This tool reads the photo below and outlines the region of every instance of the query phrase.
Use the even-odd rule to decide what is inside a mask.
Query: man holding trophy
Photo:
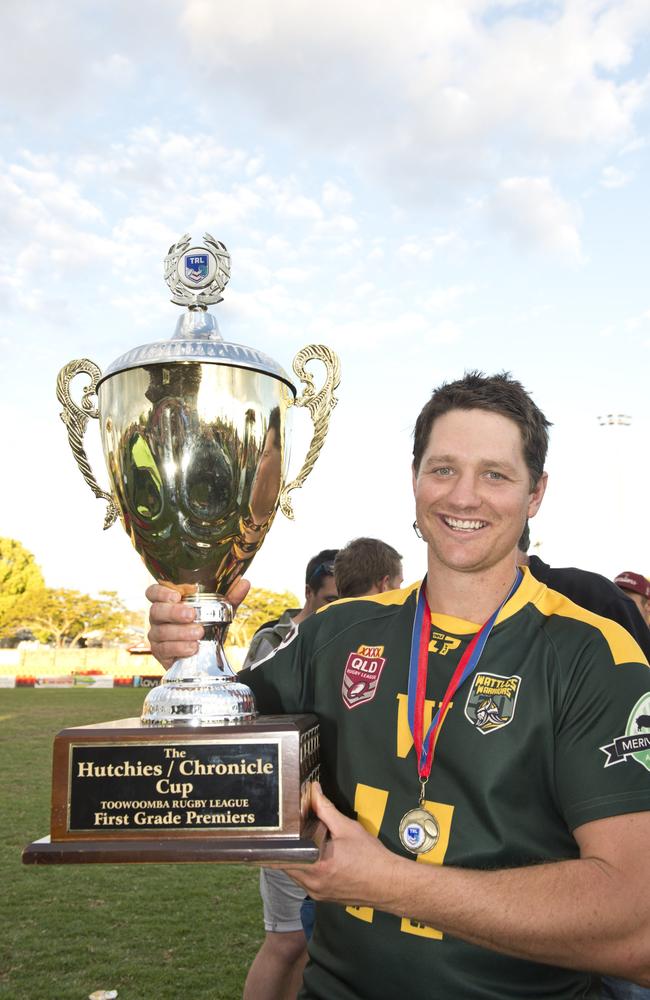
[[[516,566],[516,548],[526,520],[537,513],[545,493],[548,422],[521,385],[505,374],[489,377],[472,373],[438,388],[420,412],[415,429],[413,470],[416,522],[427,548],[426,576],[420,585],[371,597],[335,603],[304,622],[289,643],[256,669],[239,674],[262,712],[315,713],[320,723],[322,787],[313,785],[312,806],[328,832],[315,865],[288,862],[282,866],[319,902],[301,996],[323,1000],[390,1000],[403,995],[447,1000],[598,997],[600,975],[608,973],[650,985],[650,727],[650,673],[640,648],[620,625],[581,609]],[[163,665],[196,654],[203,630],[175,590],[157,584],[150,588],[152,649]]]

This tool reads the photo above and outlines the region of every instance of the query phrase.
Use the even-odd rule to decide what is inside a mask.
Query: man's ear
[[[548,479],[548,474],[543,472],[539,480],[531,493],[529,503],[527,516],[530,518],[535,516],[540,507],[546,490]]]
[[[417,471],[413,462],[412,467],[412,487],[414,495],[416,491],[417,475]]]

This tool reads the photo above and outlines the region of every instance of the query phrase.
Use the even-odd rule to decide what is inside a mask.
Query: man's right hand
[[[147,589],[146,596],[152,605],[150,611],[150,629],[148,635],[152,653],[166,670],[178,659],[194,655],[198,650],[198,642],[204,635],[203,626],[195,621],[195,608],[188,604],[182,603],[180,593],[161,584],[154,584]],[[235,611],[246,597],[250,586],[248,581],[239,578],[232,586],[226,596]]]

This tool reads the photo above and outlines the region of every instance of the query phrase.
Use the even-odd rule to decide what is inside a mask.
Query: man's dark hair
[[[453,382],[443,384],[434,391],[430,399],[418,416],[414,431],[413,464],[417,473],[426,448],[433,424],[437,418],[452,410],[466,410],[479,409],[499,414],[513,420],[521,431],[524,457],[530,474],[531,489],[536,486],[543,472],[548,446],[548,428],[551,424],[533,401],[520,382],[512,378],[507,371],[489,377],[478,371],[472,371],[465,374],[463,378]]]
[[[334,574],[339,598],[350,598],[365,595],[386,576],[393,577],[401,572],[401,556],[393,547],[378,539],[362,537],[353,540],[338,552],[334,565]]]
[[[321,587],[325,577],[334,575],[334,561],[339,550],[337,549],[326,549],[321,551],[309,560],[306,568],[305,583],[314,591],[318,591]]]
[[[527,520],[523,531],[517,546],[518,550],[524,553],[527,553],[530,545],[530,531],[529,524],[528,520]]]

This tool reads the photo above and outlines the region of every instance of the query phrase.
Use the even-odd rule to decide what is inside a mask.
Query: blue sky
[[[296,522],[278,521],[248,574],[256,585],[301,591],[303,564],[314,551],[366,533],[383,537],[404,553],[407,580],[420,576],[425,553],[411,532],[410,431],[433,386],[470,368],[513,371],[553,421],[549,491],[531,534],[545,559],[613,574],[625,568],[650,573],[650,544],[642,523],[648,492],[650,297],[648,290],[649,58],[650,0],[569,0],[563,3],[405,0],[398,11],[373,3],[313,5],[280,0],[233,5],[213,0],[52,3],[40,0],[9,8],[0,45],[0,221],[1,415],[4,487],[0,501],[0,533],[18,538],[35,553],[50,586],[116,590],[136,607],[147,578],[120,527],[102,534],[103,511],[76,470],[58,414],[54,380],[62,364],[88,356],[103,368],[129,347],[171,335],[178,315],[161,277],[163,254],[182,233],[212,232],[232,253],[232,279],[217,313],[224,338],[250,344],[274,356],[286,369],[303,344],[323,341],[341,354],[342,379],[330,436],[316,469],[295,501]],[[105,483],[96,424],[87,435],[97,477]],[[299,419],[293,449],[296,466],[307,448],[309,429]],[[597,416],[629,413],[631,425],[600,426]]]

